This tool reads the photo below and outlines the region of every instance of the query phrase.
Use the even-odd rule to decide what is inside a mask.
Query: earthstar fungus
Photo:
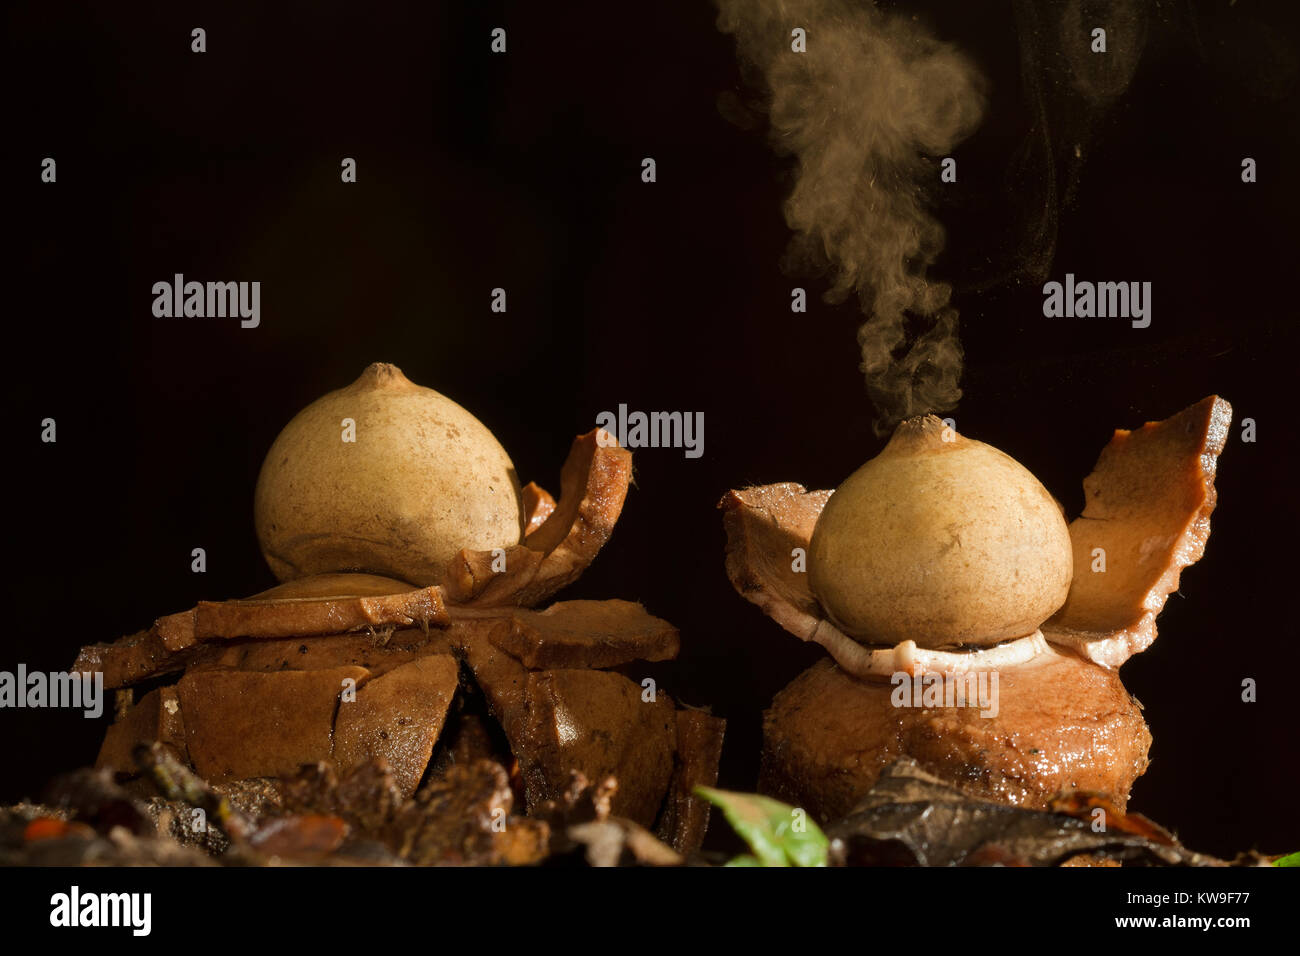
[[[1042,809],[1059,793],[1084,789],[1108,795],[1122,811],[1134,781],[1146,768],[1150,736],[1137,703],[1125,690],[1115,668],[1156,639],[1155,618],[1185,568],[1202,556],[1216,499],[1213,476],[1232,420],[1229,403],[1212,395],[1172,417],[1134,431],[1117,430],[1084,484],[1087,504],[1062,541],[1059,506],[1026,470],[994,448],[962,439],[933,417],[905,421],[887,448],[834,493],[783,483],[731,491],[720,502],[727,534],[726,571],[736,590],[798,638],[820,644],[830,652],[777,695],[765,716],[760,789],[830,821],[848,815],[890,762],[903,756],[972,795]],[[995,716],[962,706],[899,706],[893,692],[900,676],[938,680],[946,688],[989,671],[1001,679]],[[800,548],[808,555],[808,574],[791,559]],[[974,568],[951,559],[973,552],[979,559]]]
[[[575,777],[606,781],[611,817],[652,828],[679,853],[698,849],[707,825],[708,807],[691,791],[715,782],[725,723],[703,711],[680,707],[660,688],[650,695],[624,670],[677,656],[679,632],[632,601],[546,601],[581,575],[613,532],[631,480],[631,454],[597,430],[575,438],[563,468],[559,501],[535,483],[520,488],[504,449],[470,414],[433,391],[413,385],[394,366],[372,365],[351,387],[328,394],[295,418],[272,447],[258,483],[257,525],[268,562],[284,583],[247,599],[201,603],[116,642],[83,647],[73,669],[104,672],[106,687],[121,688],[175,674],[180,680],[128,699],[106,736],[97,764],[130,776],[139,746],[159,743],[213,785],[263,778],[291,779],[303,767],[327,761],[345,775],[382,761],[400,793],[408,796],[469,762],[491,759],[512,770],[512,783],[530,816],[562,799]],[[355,426],[355,446],[339,440],[344,418]]]

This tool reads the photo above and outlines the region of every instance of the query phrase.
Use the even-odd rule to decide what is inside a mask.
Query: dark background
[[[822,651],[801,645],[734,593],[725,576],[718,499],[728,488],[784,480],[833,487],[880,448],[857,363],[855,306],[822,304],[823,277],[781,273],[792,162],[769,149],[752,87],[708,3],[339,5],[300,2],[248,7],[157,3],[98,9],[46,3],[8,5],[5,34],[6,376],[7,620],[0,669],[66,670],[81,644],[117,638],[196,601],[249,595],[274,583],[258,552],[250,505],[263,453],[293,413],[378,359],[471,409],[502,440],[522,477],[555,490],[568,443],[605,409],[704,411],[705,457],[652,448],[635,453],[636,484],[612,541],[567,597],[635,598],[682,628],[683,650],[666,690],[729,718],[722,785],[753,788],[762,708]],[[1295,373],[1297,30],[1284,2],[1159,6],[1128,89],[1098,101],[1072,88],[1057,25],[1065,4],[904,4],[973,57],[990,81],[989,115],[957,152],[960,180],[934,196],[950,240],[935,273],[954,281],[968,363],[958,428],[1019,458],[1076,514],[1082,482],[1114,427],[1135,427],[1217,392],[1258,423],[1258,443],[1242,444],[1237,424],[1222,459],[1212,539],[1159,619],[1160,641],[1122,669],[1126,685],[1142,702],[1156,742],[1130,804],[1209,853],[1300,850],[1295,823],[1295,436],[1290,420]],[[63,712],[0,711],[0,800],[37,794],[52,773],[92,762],[106,724]],[[1122,320],[1044,319],[1039,266],[1054,278],[1152,281],[1153,324],[1138,331]],[[193,279],[262,281],[262,327],[244,331],[235,320],[155,320],[150,286],[179,272]],[[1123,18],[1132,4],[1098,4],[1083,19]],[[810,289],[810,314],[788,312],[792,285]],[[509,54],[488,53],[489,29],[507,27]],[[493,286],[508,289],[508,314],[488,311]],[[358,184],[339,182],[342,157],[358,159]],[[1259,183],[1240,182],[1241,157],[1259,161]],[[1259,703],[1240,703],[1242,678],[1259,680]],[[58,160],[58,184],[39,182],[42,157]],[[43,417],[57,419],[58,444],[38,441]],[[208,53],[190,53],[192,27],[207,29]],[[207,574],[190,573],[191,548],[207,549]],[[658,160],[658,183],[640,182],[642,157]]]

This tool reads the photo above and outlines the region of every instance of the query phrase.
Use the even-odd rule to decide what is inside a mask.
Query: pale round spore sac
[[[884,450],[847,479],[829,499],[816,524],[809,551],[810,583],[829,619],[843,632],[862,642],[890,644],[911,640],[923,648],[991,644],[1031,634],[1066,602],[1074,567],[1069,532],[1060,505],[1033,475],[1011,457],[987,444],[964,438],[932,415],[903,421]]]
[[[264,461],[255,492],[255,522],[261,549],[274,574],[281,582],[324,572],[363,571],[395,577],[422,586],[442,584],[448,562],[461,549],[487,550],[519,544],[523,525],[520,485],[508,454],[486,427],[461,406],[437,392],[411,383],[394,365],[379,363],[369,366],[354,384],[321,397],[293,418],[276,439]]]

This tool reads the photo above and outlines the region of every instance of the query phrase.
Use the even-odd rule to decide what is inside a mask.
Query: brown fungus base
[[[1034,809],[1046,809],[1057,794],[1078,789],[1106,793],[1123,810],[1135,779],[1145,771],[1151,739],[1138,702],[1125,691],[1117,675],[1071,655],[1053,653],[999,673],[996,716],[984,717],[978,707],[895,707],[892,696],[897,689],[888,682],[864,681],[846,674],[827,658],[816,663],[780,692],[765,715],[760,790],[808,811],[816,820],[831,821],[846,817],[874,784],[885,767],[903,755],[913,757],[922,768],[973,796]]]
[[[680,853],[700,848],[709,814],[693,787],[715,784],[725,722],[704,712],[680,708],[660,689],[651,698],[636,678],[637,662],[671,659],[678,651],[676,630],[631,601],[576,601],[553,604],[543,615],[520,608],[457,618],[444,630],[403,629],[384,636],[358,635],[226,642],[194,660],[177,685],[154,689],[128,708],[108,730],[96,766],[131,775],[136,747],[160,741],[210,783],[293,776],[301,766],[327,762],[346,774],[383,759],[400,794],[406,796],[469,761],[487,759],[517,766],[525,811],[531,815],[564,796],[576,771],[592,782],[615,781],[609,807],[614,815],[650,829]],[[351,699],[341,699],[345,680],[355,689]],[[562,666],[535,666],[538,661],[559,661]],[[485,701],[485,713],[474,710],[475,700]]]

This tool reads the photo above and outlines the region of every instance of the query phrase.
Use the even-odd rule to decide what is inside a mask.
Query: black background
[[[119,637],[198,600],[243,596],[272,585],[251,524],[252,489],[266,448],[294,412],[382,359],[471,409],[508,448],[521,477],[554,489],[569,442],[607,408],[704,411],[705,457],[652,448],[635,453],[636,482],[613,540],[567,597],[635,598],[682,628],[683,650],[666,690],[729,718],[722,785],[753,788],[762,708],[821,651],[801,645],[734,593],[725,576],[718,499],[728,488],[784,480],[831,488],[878,450],[853,340],[860,313],[819,301],[824,278],[781,273],[792,162],[770,150],[732,48],[707,3],[273,4],[269,5],[8,5],[5,39],[6,378],[7,612],[0,668],[67,669],[81,644]],[[1159,619],[1161,639],[1122,669],[1126,685],[1142,702],[1156,742],[1130,803],[1206,853],[1300,850],[1295,824],[1295,444],[1290,418],[1295,372],[1297,29],[1283,2],[1160,6],[1129,89],[1105,105],[1087,101],[1063,83],[1058,35],[1018,33],[1011,2],[901,4],[965,50],[990,80],[987,119],[957,151],[960,179],[934,196],[950,240],[936,273],[954,282],[968,364],[957,427],[1018,457],[1075,515],[1082,504],[1081,483],[1114,427],[1134,427],[1218,392],[1259,425],[1255,445],[1232,437],[1222,458],[1211,542]],[[65,712],[0,712],[0,799],[37,794],[51,773],[92,762],[105,726]],[[1022,269],[1055,240],[1050,277],[1153,282],[1153,323],[1042,318],[1041,278]],[[153,318],[151,286],[179,272],[198,280],[261,280],[262,324]],[[810,288],[810,314],[790,315],[791,286]],[[509,54],[490,54],[488,32],[506,26]],[[1241,157],[1259,161],[1259,183],[1240,182]],[[509,313],[488,311],[494,286],[508,289]],[[359,183],[340,183],[342,157],[357,159]],[[1259,681],[1259,703],[1240,703],[1242,678]],[[1025,42],[1035,42],[1041,71],[1021,69]],[[58,160],[58,184],[39,182],[45,155]],[[39,422],[57,419],[58,444],[41,444]],[[208,53],[190,53],[192,27],[207,29]],[[207,574],[190,572],[191,548],[207,549]],[[644,156],[657,159],[658,183],[640,182]],[[1028,228],[1046,208],[1051,230]]]

